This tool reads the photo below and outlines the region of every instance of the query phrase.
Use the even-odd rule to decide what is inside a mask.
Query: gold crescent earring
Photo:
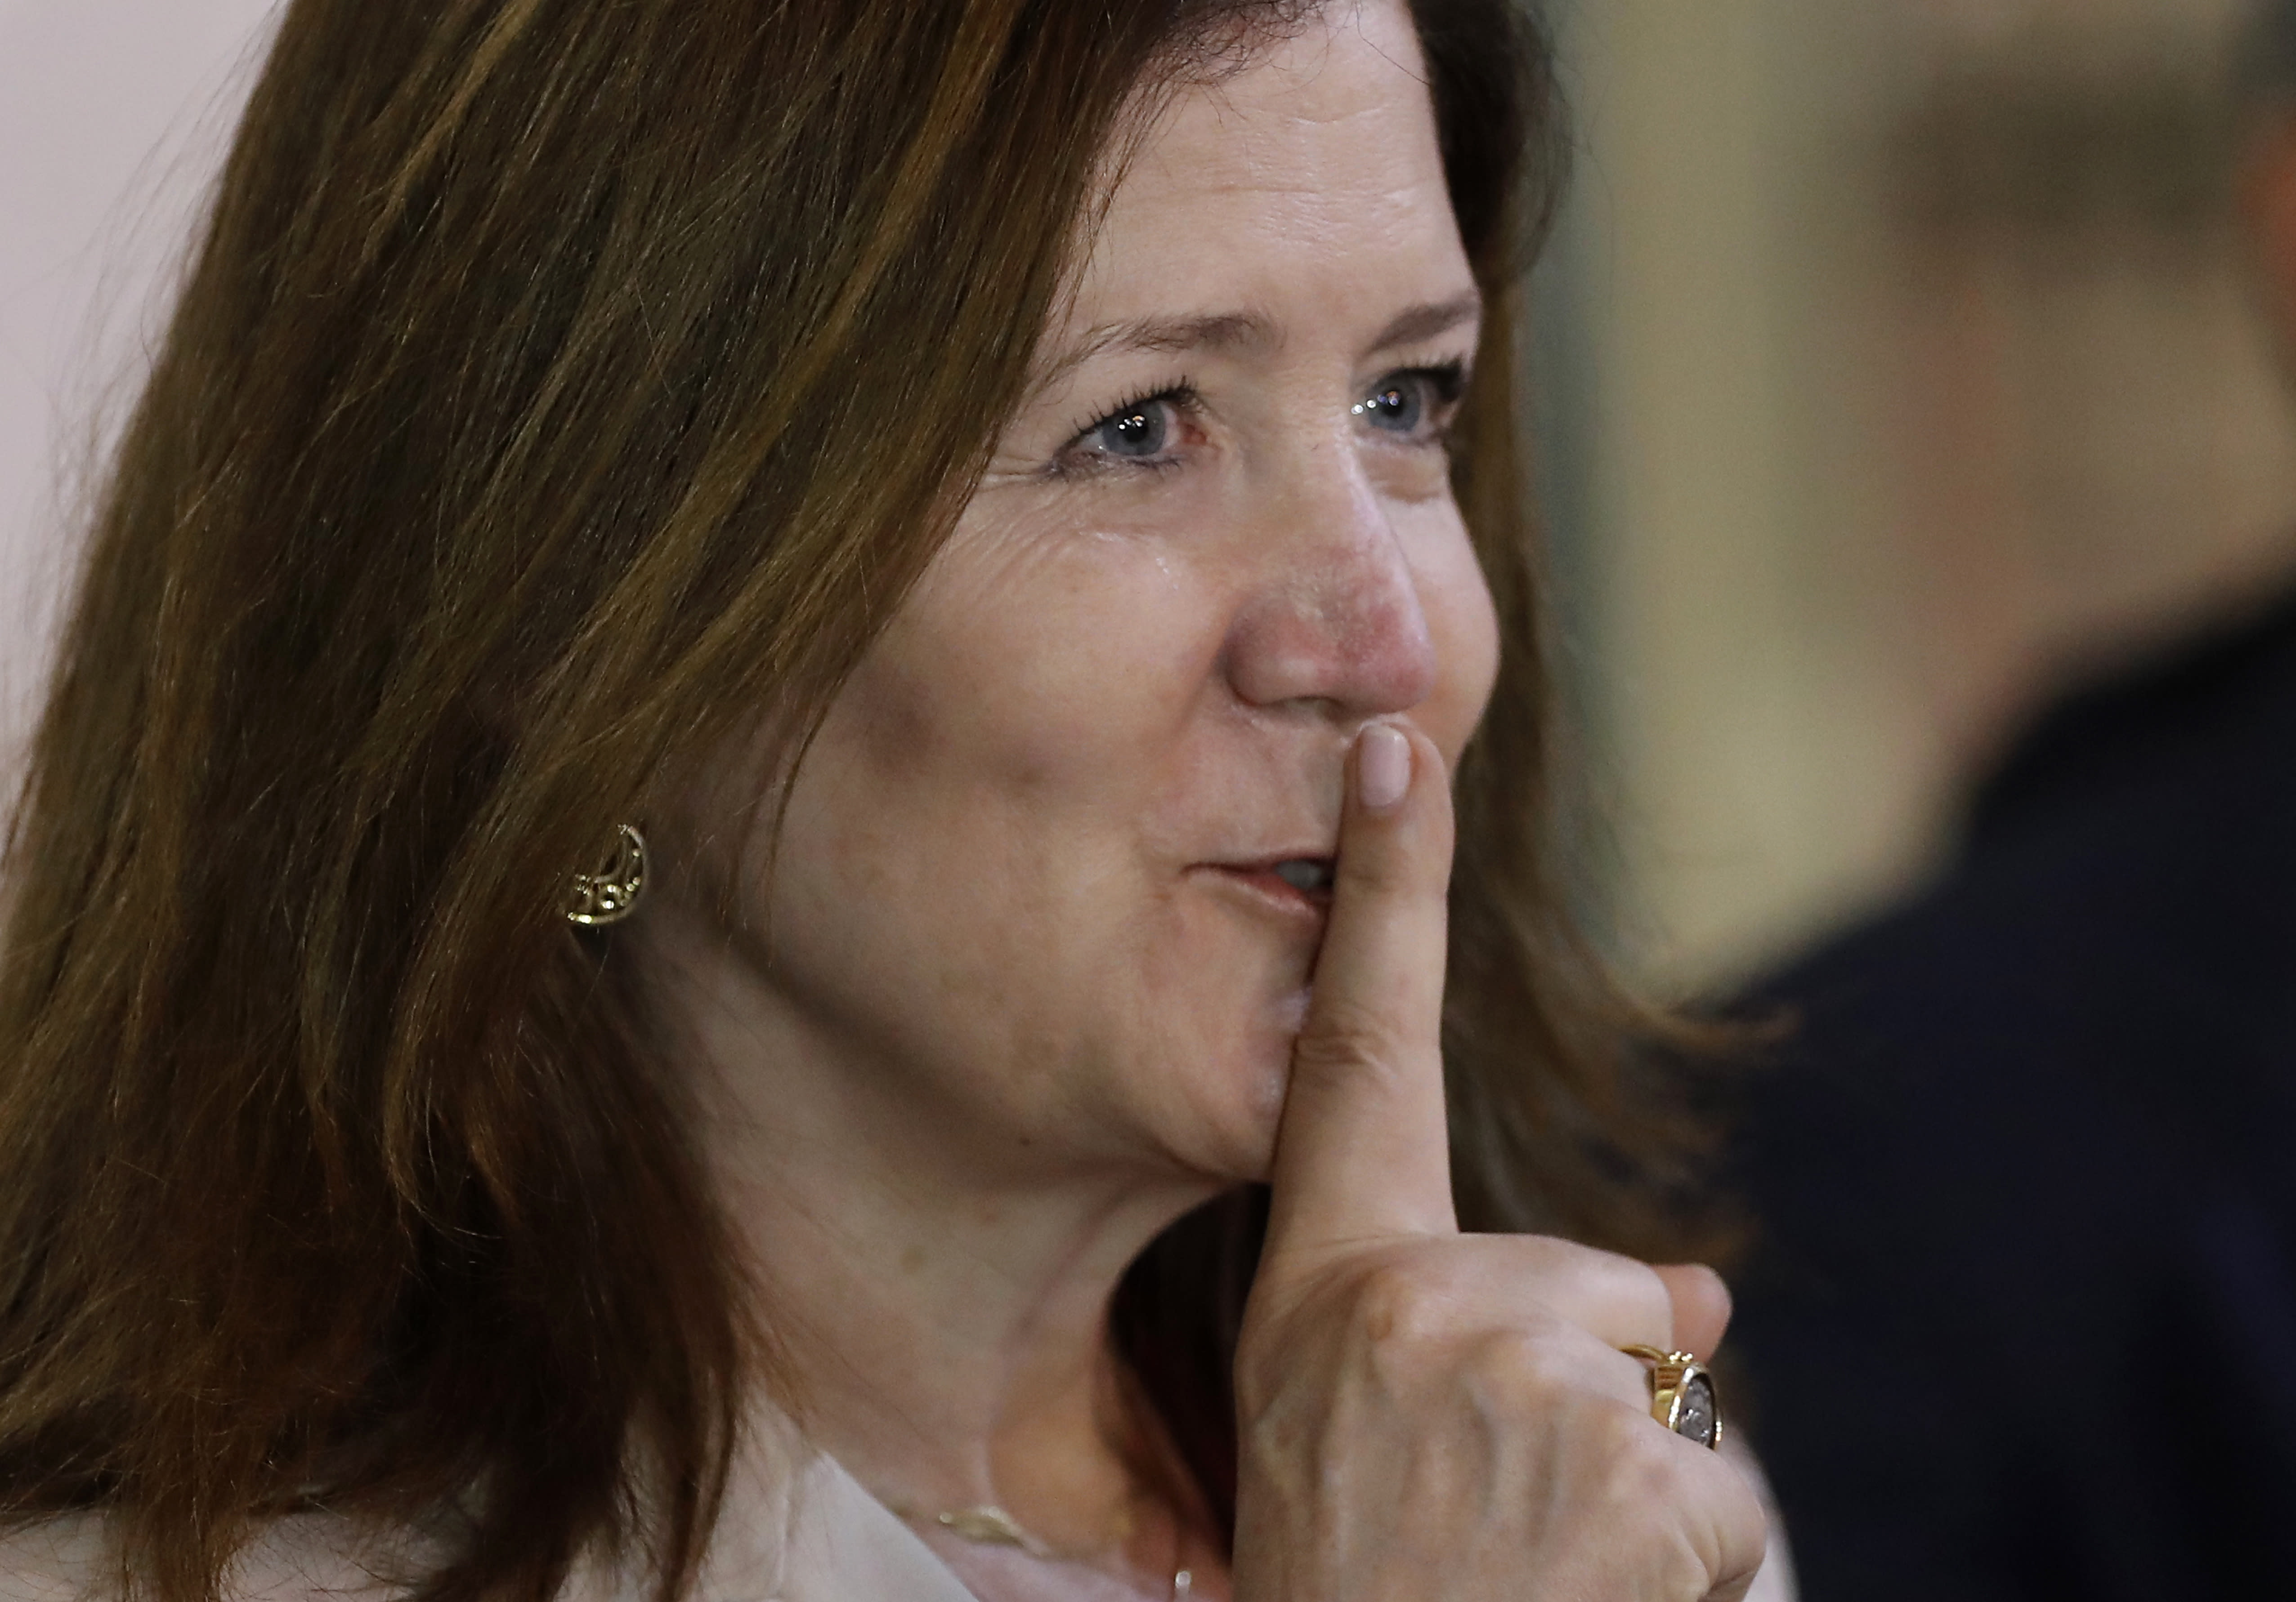
[[[592,873],[572,875],[563,910],[567,920],[585,928],[601,928],[617,924],[633,914],[646,883],[646,848],[643,837],[632,824],[618,824],[612,847]]]

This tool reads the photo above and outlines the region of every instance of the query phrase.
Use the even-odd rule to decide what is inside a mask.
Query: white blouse
[[[827,1456],[815,1452],[799,1475],[774,1485],[753,1461],[737,1468],[714,1542],[693,1595],[694,1602],[977,1602],[969,1590],[921,1538]],[[404,1588],[392,1578],[408,1555],[346,1539],[347,1523],[321,1515],[285,1519],[243,1559],[232,1588],[233,1602],[381,1602]],[[113,1590],[98,1515],[55,1519],[0,1541],[0,1602],[97,1602]],[[593,1567],[577,1577],[562,1602],[645,1602],[651,1592],[644,1578]],[[1746,1602],[1794,1602],[1791,1564],[1773,1512],[1770,1557]],[[1750,1457],[1738,1459],[1761,1483]]]

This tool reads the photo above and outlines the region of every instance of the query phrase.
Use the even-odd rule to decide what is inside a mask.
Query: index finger
[[[1439,1034],[1446,959],[1453,823],[1446,764],[1434,745],[1408,724],[1373,723],[1361,733],[1350,758],[1332,908],[1314,976],[1312,999],[1297,1043],[1274,1157],[1267,1256],[1275,1260],[1402,1234],[1455,1233]]]

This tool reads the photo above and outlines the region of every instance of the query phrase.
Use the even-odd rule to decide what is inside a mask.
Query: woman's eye
[[[1414,432],[1422,420],[1425,407],[1414,386],[1407,382],[1390,381],[1357,404],[1352,411],[1371,422],[1373,426],[1397,432]]]
[[[1057,477],[1133,467],[1158,469],[1180,466],[1201,434],[1192,423],[1200,404],[1193,389],[1184,384],[1123,405],[1081,428],[1062,451],[1052,470]]]
[[[1084,442],[1108,457],[1119,460],[1146,460],[1163,454],[1175,432],[1172,401],[1160,396],[1125,406],[1088,429]]]
[[[1427,370],[1394,373],[1384,379],[1352,407],[1353,414],[1382,431],[1416,437],[1439,429],[1460,394],[1461,377],[1455,369],[1439,371]]]

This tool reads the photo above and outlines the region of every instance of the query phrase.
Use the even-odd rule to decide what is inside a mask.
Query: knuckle
[[[1595,1409],[1602,1460],[1611,1466],[1610,1478],[1614,1491],[1636,1502],[1670,1484],[1678,1469],[1678,1453],[1672,1450],[1676,1443],[1658,1421],[1628,1404],[1620,1402]]]
[[[1295,1041],[1292,1054],[1293,1072],[1324,1075],[1392,1075],[1406,1058],[1393,1025],[1377,1011],[1345,997],[1320,998],[1315,1016]]]
[[[1488,1331],[1475,1342],[1464,1365],[1470,1390],[1496,1413],[1515,1418],[1552,1415],[1559,1395],[1570,1388],[1566,1369],[1558,1361],[1552,1345],[1535,1330],[1511,1328]]]
[[[1765,1527],[1759,1500],[1726,1459],[1669,1432],[1647,1417],[1622,1404],[1602,1408],[1604,1435],[1598,1459],[1605,1465],[1604,1500],[1619,1508],[1663,1513],[1670,1527],[1742,1533]]]
[[[1358,852],[1351,860],[1343,853],[1335,872],[1334,887],[1355,896],[1390,902],[1422,897],[1430,894],[1428,869],[1400,842],[1390,842],[1388,849],[1374,852]]]
[[[1363,1270],[1353,1292],[1353,1322],[1376,1355],[1389,1361],[1415,1362],[1421,1354],[1449,1338],[1449,1300],[1431,1267],[1410,1254],[1388,1256]]]

